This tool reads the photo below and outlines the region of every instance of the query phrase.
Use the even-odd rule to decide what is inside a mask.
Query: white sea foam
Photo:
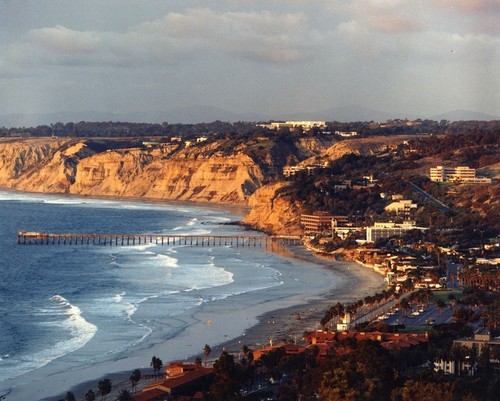
[[[17,376],[41,367],[56,359],[81,348],[90,341],[97,331],[97,327],[84,319],[81,315],[81,310],[77,306],[73,305],[66,299],[59,295],[54,295],[50,299],[56,302],[58,307],[67,318],[63,320],[40,322],[39,325],[52,326],[58,327],[69,333],[69,339],[58,341],[50,347],[41,350],[37,352],[21,355],[15,355],[12,359],[14,365],[8,371],[6,376],[1,375],[0,380],[17,377]],[[56,312],[52,308],[45,310],[50,313]]]
[[[126,292],[122,292],[120,293],[115,295],[114,297],[114,301],[117,303],[121,302],[123,299],[124,295],[126,295]]]

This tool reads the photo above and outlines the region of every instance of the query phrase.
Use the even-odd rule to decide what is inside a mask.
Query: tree
[[[444,301],[441,299],[437,299],[435,302],[435,304],[439,311],[440,315],[442,315],[443,309],[444,309],[446,305]]]
[[[219,359],[215,361],[213,365],[214,371],[214,380],[210,389],[215,399],[219,401],[227,401],[235,399],[235,394],[238,394],[242,384],[243,383],[240,365],[236,364],[234,360],[234,357],[225,351],[223,351]]]
[[[69,391],[69,393],[68,391],[64,400],[67,401],[76,401],[76,400],[75,396],[73,392]]]
[[[155,376],[158,375],[163,366],[163,363],[161,359],[155,356],[153,356],[151,361],[150,366],[153,367],[154,372]]]
[[[405,298],[400,300],[399,305],[402,310],[403,319],[404,318],[408,317],[407,316],[408,309],[411,309],[411,307],[407,299]]]
[[[139,369],[135,369],[132,373],[130,377],[131,387],[132,387],[132,391],[135,391],[137,384],[141,378],[142,375]]]
[[[209,345],[207,344],[205,344],[203,351],[205,358],[205,366],[207,366],[207,359],[211,352],[211,349]]]
[[[107,395],[111,392],[112,388],[112,384],[110,380],[111,379],[102,379],[104,380],[100,380],[98,383],[99,394],[101,395],[101,399],[104,400],[105,400]]]
[[[95,401],[96,397],[95,394],[92,389],[89,389],[85,395],[85,401]]]
[[[134,401],[134,397],[132,395],[128,390],[125,389],[121,391],[118,396],[117,401]]]

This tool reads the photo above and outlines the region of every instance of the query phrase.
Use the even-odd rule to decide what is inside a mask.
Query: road
[[[413,183],[409,181],[407,181],[412,187],[414,191],[417,195],[419,195],[428,201],[432,202],[437,208],[447,213],[452,212],[452,209],[425,191],[424,190]]]

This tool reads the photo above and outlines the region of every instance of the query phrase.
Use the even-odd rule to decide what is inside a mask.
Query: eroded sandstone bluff
[[[293,210],[286,198],[279,198],[280,190],[284,184],[266,186],[274,181],[280,174],[284,165],[298,163],[307,158],[318,155],[334,143],[332,139],[305,138],[293,140],[216,141],[189,146],[179,143],[164,144],[151,147],[144,146],[141,141],[128,139],[118,140],[64,139],[56,138],[3,139],[0,143],[0,187],[30,192],[74,194],[84,196],[123,196],[156,199],[177,200],[236,205],[250,205],[255,210],[244,220],[247,224],[269,231],[280,232],[285,229],[289,232],[293,226],[287,216],[287,210]],[[255,193],[255,197],[249,202],[250,197]],[[260,217],[265,213],[266,219]]]
[[[379,137],[338,142],[330,136],[293,138],[288,137],[231,139],[211,140],[189,146],[179,142],[148,146],[142,139],[124,138],[120,139],[26,138],[0,139],[0,187],[30,192],[72,194],[82,196],[105,196],[176,200],[250,206],[250,211],[243,221],[247,225],[269,232],[294,234],[300,232],[298,218],[305,208],[289,196],[291,183],[280,179],[284,166],[305,163],[324,163],[348,153],[369,153],[387,145],[389,138]],[[404,136],[391,141],[403,141]]]

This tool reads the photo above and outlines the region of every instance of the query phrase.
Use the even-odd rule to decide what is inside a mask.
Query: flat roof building
[[[491,179],[487,178],[477,177],[476,174],[476,170],[466,166],[452,167],[438,166],[430,169],[429,177],[431,181],[440,182],[451,182],[474,183],[483,184],[487,183],[491,183]]]
[[[340,226],[346,224],[348,220],[347,216],[336,216],[332,215],[328,212],[324,212],[316,211],[312,215],[304,214],[301,215],[301,223],[304,228],[304,233],[320,233],[327,230],[331,231],[333,227]]]
[[[277,122],[273,122],[269,124],[259,124],[259,126],[271,129],[278,129],[283,127],[288,128],[302,127],[306,131],[314,128],[318,128],[323,129],[327,127],[326,121],[312,121],[306,120],[308,121],[293,121]]]
[[[395,236],[401,236],[407,231],[415,229],[425,230],[426,228],[416,226],[413,222],[406,222],[401,224],[390,222],[384,223],[380,222],[376,222],[373,226],[366,228],[366,241],[371,243],[375,243],[379,239],[389,238]]]

